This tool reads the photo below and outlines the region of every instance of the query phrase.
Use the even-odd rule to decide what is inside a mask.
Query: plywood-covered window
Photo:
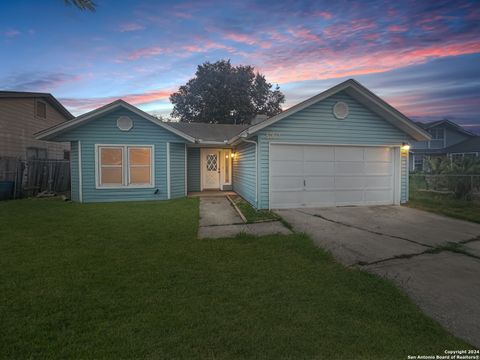
[[[153,146],[119,145],[97,145],[97,188],[140,187],[153,187],[154,183],[153,174]]]
[[[45,119],[46,117],[46,103],[45,103],[41,101],[36,101],[36,106],[35,110],[36,112],[36,116]]]

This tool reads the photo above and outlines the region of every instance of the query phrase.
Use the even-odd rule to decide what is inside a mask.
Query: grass
[[[0,355],[5,358],[204,358],[220,359],[251,358],[293,359],[304,358],[405,358],[409,354],[441,354],[446,349],[462,349],[470,346],[450,335],[435,322],[425,316],[391,283],[361,271],[343,267],[301,235],[256,237],[244,236],[229,239],[197,240],[198,199],[186,199],[164,202],[94,204],[68,203],[50,199],[0,202]]]
[[[480,201],[468,201],[455,199],[452,195],[448,194],[437,193],[417,191],[411,191],[409,201],[407,206],[433,212],[444,215],[464,220],[480,223]]]
[[[230,196],[236,205],[245,217],[247,219],[247,223],[251,223],[267,221],[272,221],[279,220],[279,216],[277,216],[274,212],[267,210],[257,210],[250,205],[249,203],[239,196]]]

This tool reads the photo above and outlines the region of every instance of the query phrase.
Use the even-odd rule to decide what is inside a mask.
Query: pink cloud
[[[195,53],[206,52],[210,50],[218,50],[220,49],[225,50],[232,53],[236,51],[233,47],[223,44],[209,40],[205,40],[203,41],[199,41],[195,44],[191,44],[182,46],[182,49],[190,53]]]
[[[405,49],[394,47],[390,49],[364,53],[353,56],[347,56],[343,53],[326,48],[321,49],[321,57],[317,48],[304,53],[302,60],[286,55],[282,57],[269,56],[260,67],[270,81],[281,83],[309,80],[319,80],[385,72],[398,68],[424,63],[431,59],[476,53],[480,52],[480,43],[475,39],[467,39],[463,41],[459,39],[454,39],[449,43],[413,49],[409,48]],[[351,53],[356,50],[346,49],[347,53]]]
[[[158,101],[167,100],[169,97],[175,90],[171,89],[160,89],[156,90],[146,91],[142,93],[126,94],[108,97],[88,98],[61,98],[60,101],[66,106],[72,109],[75,113],[79,113],[92,110],[112,102],[119,99],[122,99],[127,102],[134,105],[139,105]]]
[[[145,29],[145,26],[141,25],[137,23],[124,23],[126,24],[121,24],[118,29],[121,32],[128,32],[137,31]]]
[[[298,27],[294,28],[289,28],[288,31],[291,34],[295,37],[305,41],[319,41],[322,39],[317,35],[312,33],[311,30],[301,27]]]
[[[226,34],[222,36],[226,39],[241,43],[244,43],[250,45],[257,45],[264,49],[268,49],[272,46],[270,42],[262,41],[256,38],[249,35],[239,33],[235,33],[231,32]]]
[[[392,25],[387,28],[389,32],[404,32],[408,30],[408,27],[404,25]]]
[[[321,17],[327,20],[331,19],[333,16],[333,14],[329,12],[325,11],[318,11],[313,13],[313,16],[317,17]]]
[[[145,48],[141,48],[134,51],[128,54],[126,58],[129,60],[137,60],[141,58],[147,58],[159,55],[165,52],[165,50],[159,47],[147,47]]]

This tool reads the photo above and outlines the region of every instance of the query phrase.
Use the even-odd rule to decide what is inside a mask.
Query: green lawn
[[[221,359],[244,358],[334,358],[406,358],[407,354],[442,354],[445,349],[462,349],[469,346],[452,336],[425,316],[390,283],[357,270],[344,268],[314,246],[309,239],[301,235],[258,237],[243,236],[232,239],[197,240],[198,199],[183,199],[168,202],[93,204],[68,203],[55,200],[24,200],[0,203],[0,356],[6,358],[204,358]]]
[[[480,201],[468,201],[455,199],[452,195],[448,194],[435,193],[422,191],[411,191],[409,201],[407,205],[411,207],[429,211],[456,218],[470,221],[480,223]]]

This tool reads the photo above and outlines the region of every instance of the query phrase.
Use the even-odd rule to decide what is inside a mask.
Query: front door
[[[210,150],[208,149],[203,149],[202,165],[203,189],[220,189],[220,160],[219,151],[215,149]]]

